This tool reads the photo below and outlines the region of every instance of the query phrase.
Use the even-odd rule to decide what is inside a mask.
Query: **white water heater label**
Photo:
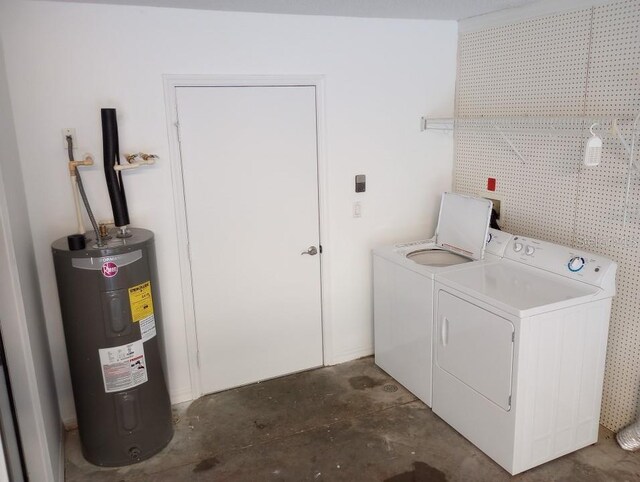
[[[156,328],[154,315],[152,314],[141,320],[139,322],[142,339],[143,343],[150,339],[156,336]]]
[[[142,339],[125,345],[98,350],[102,370],[105,392],[110,393],[132,388],[142,384],[148,381],[146,362],[144,354],[144,348]]]

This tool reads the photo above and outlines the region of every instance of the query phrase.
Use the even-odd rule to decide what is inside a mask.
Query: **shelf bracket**
[[[526,165],[526,161],[524,158],[518,150],[511,141],[502,130],[497,125],[493,124],[493,126],[496,130],[498,132],[511,148],[520,159],[524,165],[525,163]]]
[[[633,152],[632,154],[631,148],[624,138],[620,132],[620,130],[616,128],[615,133],[618,139],[626,151],[629,156],[632,156]],[[635,171],[639,171],[640,169],[635,160],[630,160],[630,164],[637,170]]]
[[[420,131],[423,132],[427,130],[446,131],[453,131],[454,129],[455,123],[454,119],[446,119],[428,118],[424,116],[420,120]]]

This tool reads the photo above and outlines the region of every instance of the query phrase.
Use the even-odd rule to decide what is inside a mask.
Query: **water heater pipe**
[[[128,155],[126,156],[127,164],[115,165],[113,170],[119,171],[139,168],[140,166],[149,165],[153,165],[158,157],[157,155],[153,154],[149,154],[140,152],[135,154]]]
[[[73,139],[70,135],[66,137],[69,161],[68,165],[74,191],[74,197],[76,205],[76,213],[78,221],[79,234],[84,234],[84,226],[81,217],[77,197],[76,186],[81,197],[91,223],[95,234],[97,246],[101,247],[103,244],[96,221],[90,206],[82,181],[79,170],[76,168],[81,165],[88,166],[93,165],[93,159],[90,155],[86,155],[82,161],[75,161],[73,154]]]
[[[70,174],[71,183],[72,187],[77,223],[77,230],[78,234],[84,234],[86,231],[82,218],[79,194],[78,191],[77,179],[75,173],[75,168]]]
[[[116,114],[116,110],[112,108],[101,108],[105,177],[113,213],[115,226],[124,229],[130,224],[125,192],[123,183],[121,173],[113,169],[120,164],[118,132]]]

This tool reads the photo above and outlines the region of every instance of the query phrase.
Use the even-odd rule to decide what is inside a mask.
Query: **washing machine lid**
[[[455,193],[443,193],[441,200],[439,216],[435,236],[435,244],[442,248],[475,260],[483,259],[484,255],[492,208],[492,202],[487,199],[463,195]]]
[[[466,269],[440,274],[436,280],[441,283],[497,308],[506,313],[522,318],[560,309],[606,297],[605,291],[597,287],[571,280],[561,276],[505,259],[500,261],[475,265]]]

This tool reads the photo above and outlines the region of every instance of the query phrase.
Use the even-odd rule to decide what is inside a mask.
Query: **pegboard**
[[[526,161],[521,161],[498,131],[488,129],[464,129],[464,118],[523,116],[565,117],[612,116],[619,118],[622,135],[629,141],[631,121],[640,111],[640,0],[625,0],[462,34],[459,39],[456,114],[462,128],[456,129],[455,190],[472,194],[483,194],[488,176],[497,178],[497,192],[502,198],[504,214],[501,224],[506,231],[585,249],[612,258],[619,263],[617,283],[618,294],[614,300],[610,327],[601,421],[608,429],[617,430],[636,419],[640,396],[640,174],[634,171],[631,180],[629,215],[623,223],[629,161],[628,153],[618,140],[604,129],[598,130],[604,141],[602,161],[598,167],[586,168],[582,163],[589,125],[569,132],[535,132],[530,125],[510,122],[508,137]]]

